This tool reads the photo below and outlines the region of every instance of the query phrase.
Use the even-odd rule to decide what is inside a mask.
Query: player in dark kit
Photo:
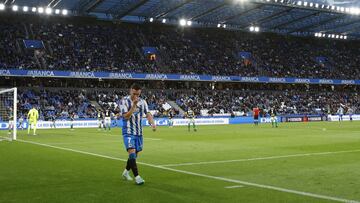
[[[110,110],[106,110],[106,112],[104,114],[104,130],[108,129],[109,132],[111,128],[111,112]]]
[[[171,129],[173,126],[173,120],[174,114],[172,110],[169,110],[168,115],[168,125]]]
[[[278,125],[277,113],[276,110],[273,108],[271,108],[270,113],[269,111],[271,118],[271,120],[270,118],[272,125],[272,127],[276,127],[277,129]]]
[[[253,108],[253,113],[254,121],[254,125],[256,125],[257,126],[259,122],[259,117],[260,109],[258,107],[254,107],[256,108]]]
[[[70,122],[71,130],[74,130],[73,126],[74,124],[75,117],[75,113],[72,113],[70,117]]]
[[[9,111],[7,117],[9,121],[8,128],[8,134],[11,134],[12,131],[14,126],[14,120],[13,113],[12,109],[9,109]]]
[[[98,130],[101,130],[103,121],[103,116],[104,116],[100,109],[99,109],[97,114],[98,124]]]

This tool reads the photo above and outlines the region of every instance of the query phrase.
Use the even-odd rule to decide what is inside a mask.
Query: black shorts
[[[258,117],[260,116],[256,115],[254,116],[254,120],[258,120]]]

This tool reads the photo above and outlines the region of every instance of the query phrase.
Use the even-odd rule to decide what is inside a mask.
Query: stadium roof
[[[296,0],[6,0],[20,6],[50,6],[54,8],[66,8],[80,15],[85,15],[92,14],[105,17],[116,20],[137,19],[144,21],[152,18],[156,21],[160,21],[165,18],[168,23],[177,22],[182,18],[192,21],[194,26],[215,27],[225,24],[227,29],[236,29],[247,30],[252,26],[259,26],[261,31],[302,36],[314,35],[315,33],[334,34],[346,35],[355,38],[360,38],[360,10],[355,6],[360,6],[358,0],[306,0],[302,1]]]

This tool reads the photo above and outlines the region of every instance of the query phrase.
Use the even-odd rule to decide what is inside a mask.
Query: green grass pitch
[[[263,124],[259,126],[246,125],[199,126],[197,132],[188,132],[186,127],[160,127],[153,133],[150,128],[146,128],[144,134],[144,150],[137,159],[140,174],[146,181],[144,185],[138,186],[131,182],[124,181],[121,176],[127,157],[119,127],[106,132],[95,129],[74,129],[38,130],[38,136],[27,136],[25,131],[19,131],[18,141],[0,141],[0,202],[52,202],[129,202],[167,202],[292,202],[360,202],[360,122],[320,122],[318,123],[282,123],[279,128],[271,128],[271,124]],[[8,131],[1,131],[3,137]]]

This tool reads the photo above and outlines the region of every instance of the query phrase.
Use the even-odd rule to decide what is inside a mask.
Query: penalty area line
[[[167,167],[186,166],[199,165],[214,164],[223,163],[242,162],[252,161],[263,160],[270,160],[274,159],[291,158],[297,157],[316,156],[327,155],[338,154],[349,153],[360,152],[360,148],[355,150],[337,151],[308,153],[299,154],[285,155],[274,156],[264,157],[248,158],[244,159],[224,160],[215,161],[197,162],[178,163],[176,164],[169,164],[159,165],[162,166]]]
[[[245,187],[241,185],[235,185],[233,186],[227,186],[224,188],[228,189],[239,188]]]

